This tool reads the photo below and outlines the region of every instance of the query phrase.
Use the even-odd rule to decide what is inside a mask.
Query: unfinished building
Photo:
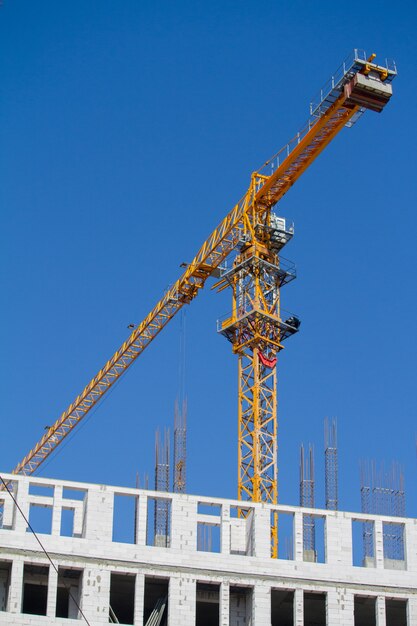
[[[243,512],[242,502],[176,493],[164,493],[162,499],[170,517],[164,542],[155,532],[155,508],[160,502],[162,492],[7,475],[14,500],[6,491],[0,493],[2,512],[0,576],[0,623],[23,626],[115,623],[140,625],[199,626],[414,626],[417,622],[417,525],[415,519],[258,503],[245,503]],[[314,516],[315,554],[305,544],[304,521]],[[278,515],[280,542],[277,558],[272,556],[271,528]],[[387,527],[401,538],[403,548],[393,555],[389,548]],[[369,545],[370,535],[373,543],[372,557],[362,543]],[[27,520],[36,532],[36,536],[29,530]]]

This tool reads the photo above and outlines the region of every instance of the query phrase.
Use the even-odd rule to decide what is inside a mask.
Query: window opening
[[[38,504],[30,503],[29,514],[29,523],[35,533],[42,534],[51,534],[52,530],[52,515],[53,511],[52,506],[47,506]],[[28,532],[33,532],[29,527],[25,530]]]
[[[46,615],[47,609],[48,580],[49,572],[49,566],[44,566],[25,564],[23,578],[23,589],[22,612],[25,613],[39,615]]]
[[[229,626],[248,626],[251,624],[252,612],[253,589],[249,587],[234,586],[230,586],[229,615]]]
[[[111,573],[110,584],[110,606],[119,623],[130,625],[134,624],[135,589],[135,575],[129,574]]]
[[[82,570],[63,568],[59,567],[58,570],[57,593],[56,602],[56,617],[75,619],[79,619],[79,613],[78,606],[80,606],[81,596]]]
[[[358,595],[354,595],[354,626],[376,626],[376,597],[369,597]]]
[[[8,562],[0,562],[0,611],[7,611],[8,609],[9,596],[11,571],[12,563]]]
[[[113,542],[118,542],[136,544],[136,532],[137,496],[117,494],[114,494],[113,521],[113,533],[112,538]]]
[[[407,626],[408,622],[407,617],[407,600],[399,599],[394,599],[386,598],[385,605],[386,603],[386,626]]]
[[[196,626],[219,626],[220,600],[220,585],[216,584],[197,582],[196,593]]]
[[[159,623],[155,620],[160,619],[159,626],[167,626],[168,606],[169,579],[145,576],[144,599],[144,626],[151,626],[154,624]]]
[[[304,626],[326,626],[326,593],[320,593],[304,592]]]
[[[271,589],[271,626],[294,626],[294,590],[283,590]]]

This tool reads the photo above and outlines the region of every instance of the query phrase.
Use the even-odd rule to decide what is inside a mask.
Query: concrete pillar
[[[404,552],[406,564],[406,569],[411,572],[417,572],[417,524],[416,520],[408,520],[405,522],[404,537]]]
[[[56,608],[57,585],[58,581],[58,574],[54,568],[49,564],[48,588],[47,601],[47,616],[51,618],[55,618]]]
[[[270,510],[266,508],[259,508],[254,508],[253,535],[253,556],[269,558],[271,557],[271,533],[270,514]]]
[[[19,506],[28,521],[29,519],[29,479],[26,477],[19,481],[18,485],[17,494],[17,499]],[[14,528],[16,532],[26,533],[27,524],[21,513],[17,509],[14,514],[15,516],[14,524]]]
[[[12,613],[21,613],[23,592],[23,577],[24,563],[23,559],[15,557],[12,564],[9,597],[9,611]]]
[[[417,598],[413,597],[409,597],[408,599],[407,606],[407,622],[409,626],[416,624],[417,624]]]
[[[146,546],[147,522],[147,495],[140,495],[139,497],[137,509],[136,534],[136,543],[141,546]]]
[[[385,597],[383,596],[378,596],[376,600],[376,626],[386,626],[386,614]]]
[[[252,604],[252,626],[271,626],[271,595],[270,586],[258,582],[253,589]]]
[[[183,552],[195,552],[197,543],[197,508],[196,504],[185,496],[180,499],[173,499],[172,504],[172,522],[171,526],[172,530],[171,545],[172,549],[177,549]]]
[[[334,626],[353,626],[354,622],[353,603],[353,594],[342,588],[331,589],[327,592],[326,601],[326,624]]]
[[[352,566],[353,562],[352,545],[352,524],[351,519],[343,517],[341,513],[334,515],[330,514],[326,516],[326,562],[333,565],[348,567]]]
[[[220,586],[220,594],[219,601],[220,605],[219,626],[229,626],[230,606],[230,586],[228,581],[223,581]]]
[[[168,626],[195,626],[196,614],[196,581],[194,578],[177,576],[179,577],[170,577],[169,588]]]
[[[135,587],[135,600],[134,619],[134,623],[142,626],[143,622],[144,602],[144,594],[145,578],[144,574],[139,572],[136,574]]]
[[[294,594],[294,608],[293,606],[294,616],[293,620],[294,622],[294,626],[304,626],[304,594],[303,589],[295,589]]]
[[[86,519],[86,538],[98,541],[102,544],[108,542],[112,542],[113,520],[114,498],[112,491],[107,490],[106,486],[102,485],[98,487],[88,488],[88,497]]]
[[[88,620],[93,624],[108,624],[110,599],[110,571],[98,568],[89,568],[84,571],[83,594],[83,611]]]
[[[299,511],[294,514],[294,561],[303,561],[304,557],[303,542],[303,513]]]
[[[383,527],[381,519],[376,519],[374,525],[374,529],[375,551],[375,560],[377,569],[383,569],[384,567],[383,539]]]
[[[226,504],[222,505],[221,520],[221,553],[225,555],[229,555],[230,553],[230,506]]]
[[[62,485],[55,485],[54,490],[53,504],[52,523],[52,527],[51,534],[54,536],[60,536],[61,527],[62,505],[63,493],[63,489]]]

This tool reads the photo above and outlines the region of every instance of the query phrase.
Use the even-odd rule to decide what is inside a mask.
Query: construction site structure
[[[337,423],[336,419],[329,420],[325,418],[324,426],[325,464],[325,503],[326,509],[334,510],[338,510],[338,458],[337,435]]]
[[[315,159],[344,127],[353,125],[366,109],[380,112],[391,98],[396,69],[394,63],[376,64],[374,56],[355,49],[312,103],[308,122],[294,138],[252,175],[247,191],[208,238],[180,276],[142,322],[134,326],[127,340],[10,474],[3,475],[0,493],[0,624],[34,626],[42,624],[117,623],[145,626],[327,626],[411,626],[417,623],[417,527],[413,519],[370,514],[314,509],[314,469],[311,449],[306,469],[302,457],[303,508],[278,504],[277,359],[286,339],[299,331],[300,318],[281,309],[281,288],[295,278],[295,266],[280,254],[293,235],[294,227],[272,210]],[[155,491],[43,479],[31,476],[101,399],[175,315],[197,296],[209,278],[215,278],[217,290],[230,289],[233,311],[220,321],[217,330],[229,340],[239,363],[238,410],[238,500],[229,500],[185,494],[185,464],[185,411],[181,401],[174,431],[174,482],[178,493],[169,493],[169,436],[155,440]],[[374,560],[355,564],[353,526],[357,523],[373,524]],[[404,551],[384,552],[384,524],[401,527]],[[126,502],[131,503],[131,516],[126,513]],[[289,546],[283,559],[281,544]],[[278,545],[278,535],[286,539]]]
[[[237,515],[242,501],[121,487],[8,475],[3,479],[13,482],[16,505],[5,491],[0,494],[4,514],[0,537],[0,623],[9,626],[74,626],[87,623],[93,626],[109,624],[109,606],[113,615],[112,622],[140,626],[299,626],[414,626],[417,622],[417,525],[415,519],[314,508],[314,513],[323,520],[321,541],[325,547],[323,561],[313,562],[307,558],[303,536],[303,516],[312,514],[310,508],[262,503],[247,503],[248,514],[244,518]],[[270,542],[270,519],[276,511],[280,522],[288,518],[293,548],[292,558],[272,558]],[[355,566],[354,556],[357,540],[353,531],[355,524],[365,520],[374,526],[375,562]],[[162,497],[169,500],[169,541],[160,546],[152,534],[154,502]],[[385,524],[401,525],[404,535],[404,554],[397,560],[387,553],[382,531]],[[199,528],[208,524],[213,527],[213,541],[210,546],[197,543]],[[53,563],[53,567],[24,520],[21,511],[28,517]],[[133,503],[127,515],[125,506],[119,508],[120,500]]]

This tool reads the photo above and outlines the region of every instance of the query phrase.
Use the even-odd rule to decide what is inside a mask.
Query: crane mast
[[[366,109],[381,111],[392,94],[391,82],[396,75],[395,64],[388,62],[383,67],[373,63],[375,54],[368,58],[363,51],[355,50],[320,93],[307,124],[293,139],[252,175],[248,190],[203,244],[193,260],[147,316],[132,332],[126,341],[14,469],[13,474],[32,474],[73,430],[185,304],[189,304],[204,286],[209,277],[218,277],[217,290],[230,288],[232,293],[232,313],[218,323],[218,329],[231,343],[239,362],[238,435],[238,496],[240,500],[275,503],[278,499],[277,458],[277,356],[283,347],[283,341],[298,331],[300,323],[296,316],[283,316],[280,299],[280,288],[295,278],[295,266],[280,257],[280,252],[293,235],[293,228],[271,210],[342,128],[352,125]],[[277,516],[272,522],[272,553],[277,554]],[[222,263],[237,249],[237,254],[230,269],[222,269]]]

